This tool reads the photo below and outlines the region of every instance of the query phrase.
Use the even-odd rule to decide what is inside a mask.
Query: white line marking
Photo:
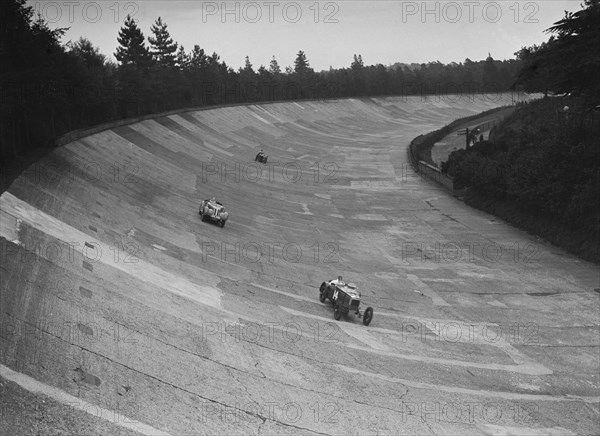
[[[24,374],[16,372],[5,366],[0,364],[0,376],[17,384],[21,387],[30,392],[44,395],[58,402],[69,406],[110,422],[114,424],[137,432],[145,435],[154,436],[170,436],[170,434],[115,412],[87,402],[79,398],[73,396],[55,387],[47,385],[32,378]]]
[[[504,426],[489,424],[478,425],[476,426],[488,435],[497,436],[569,436],[577,434],[565,428],[561,427],[539,428]]]
[[[352,374],[359,374],[393,383],[397,383],[417,389],[421,389],[439,391],[469,395],[477,395],[481,396],[502,398],[508,400],[550,401],[558,401],[596,403],[600,403],[600,397],[587,397],[571,395],[559,396],[543,395],[519,393],[497,391],[479,390],[435,384],[425,383],[416,381],[393,377],[361,370],[344,365],[336,364],[337,368]]]

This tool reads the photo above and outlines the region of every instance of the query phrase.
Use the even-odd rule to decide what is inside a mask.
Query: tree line
[[[282,68],[274,55],[267,66],[255,67],[247,56],[244,65],[236,71],[224,62],[217,53],[208,54],[198,44],[188,51],[171,38],[167,24],[159,16],[152,25],[147,38],[136,21],[128,16],[117,35],[118,47],[114,55],[118,63],[112,62],[85,37],[62,45],[61,40],[68,28],[50,29],[40,16],[34,17],[32,7],[25,6],[26,0],[9,0],[1,4],[3,22],[0,61],[3,66],[0,108],[0,156],[6,161],[29,149],[52,144],[53,140],[63,133],[113,120],[191,107],[238,103],[391,95],[456,94],[505,91],[513,85],[521,64],[520,59],[498,61],[489,56],[485,60],[446,64],[435,62],[424,64],[365,65],[360,54],[354,56],[349,67],[315,72],[303,50],[298,52],[293,65]]]

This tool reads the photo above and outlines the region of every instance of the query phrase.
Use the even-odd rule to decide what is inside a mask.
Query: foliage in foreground
[[[599,203],[600,193],[600,113],[572,110],[581,106],[581,100],[575,97],[545,98],[523,105],[496,130],[490,140],[479,143],[468,149],[453,152],[442,166],[442,171],[454,177],[458,187],[468,186],[468,196],[473,202],[489,211],[503,211],[505,217],[518,224],[530,223],[530,230],[536,231],[537,223],[544,223],[547,228],[546,237],[554,240],[567,233],[572,235],[570,245],[583,244],[587,246],[588,258],[600,255],[600,207]],[[570,107],[567,113],[562,111],[565,105]]]

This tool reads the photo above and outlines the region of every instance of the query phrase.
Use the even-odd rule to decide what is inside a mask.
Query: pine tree
[[[240,68],[239,70],[240,78],[241,78],[243,82],[251,82],[255,80],[256,74],[254,70],[253,71],[253,66],[248,56],[246,56],[245,59],[245,63],[244,68]]]
[[[495,64],[496,63],[489,52],[487,57],[483,66],[483,86],[485,91],[493,91],[495,92],[500,91],[500,78],[499,74],[498,69]]]
[[[190,61],[191,67],[195,69],[203,69],[207,68],[208,64],[208,58],[204,50],[200,48],[200,46],[196,44],[190,55],[191,60]]]
[[[367,94],[367,83],[364,72],[365,68],[363,63],[362,56],[354,54],[353,59],[351,66],[351,74],[353,83],[354,91],[357,95],[363,95]]]
[[[151,31],[155,37],[148,36],[148,40],[151,46],[151,51],[152,57],[155,62],[164,67],[171,68],[175,66],[176,62],[175,52],[177,51],[178,44],[171,38],[168,30],[167,29],[167,24],[162,21],[161,17],[159,17],[151,28]]]
[[[181,44],[178,51],[176,55],[176,64],[179,69],[184,70],[188,69],[190,67],[191,61],[191,57],[185,52],[184,48]]]
[[[564,92],[587,95],[592,103],[600,97],[600,83],[598,76],[600,67],[600,0],[585,0],[581,10],[575,13],[565,12],[565,17],[545,31],[553,34],[548,41],[540,45],[522,49],[515,54],[524,63],[519,75],[519,81],[533,90]]]
[[[281,74],[281,69],[274,55],[273,55],[269,68],[269,72],[275,75]]]
[[[253,66],[249,59],[249,56],[246,56],[245,59],[245,65],[243,69],[244,70],[240,69],[240,71],[243,71],[254,74]]]
[[[351,68],[354,70],[359,70],[364,67],[364,63],[363,62],[362,57],[359,53],[358,57],[356,54],[354,54],[353,61],[351,65]]]
[[[312,69],[310,67],[309,63],[305,54],[303,51],[299,51],[296,58],[294,62],[294,71],[299,74],[303,75],[307,73],[312,72]]]
[[[258,70],[257,72],[260,78],[270,78],[271,74],[270,73],[264,65],[261,65]]]
[[[139,69],[143,69],[149,66],[150,60],[150,55],[145,43],[145,38],[142,32],[130,15],[127,15],[124,25],[119,32],[118,41],[120,45],[114,54],[115,57],[121,66],[133,66]]]

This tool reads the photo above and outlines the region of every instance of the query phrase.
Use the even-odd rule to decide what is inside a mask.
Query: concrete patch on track
[[[385,216],[378,214],[360,214],[352,216],[354,217],[351,218],[354,219],[365,221],[387,221],[387,219]]]
[[[407,278],[414,283],[418,290],[424,295],[431,298],[433,304],[439,306],[450,306],[450,304],[448,303],[434,291],[428,286],[424,283],[416,276],[412,274],[407,274]]]
[[[302,207],[302,212],[295,212],[296,214],[307,215],[313,215],[313,214],[308,207],[308,204],[303,203],[299,205]]]
[[[385,280],[394,281],[399,279],[400,277],[400,275],[396,273],[390,272],[376,272],[375,275],[376,276]]]
[[[399,189],[399,185],[393,181],[389,180],[360,180],[356,181],[350,181],[350,187],[362,191],[374,191],[378,192],[385,191],[395,190]]]

